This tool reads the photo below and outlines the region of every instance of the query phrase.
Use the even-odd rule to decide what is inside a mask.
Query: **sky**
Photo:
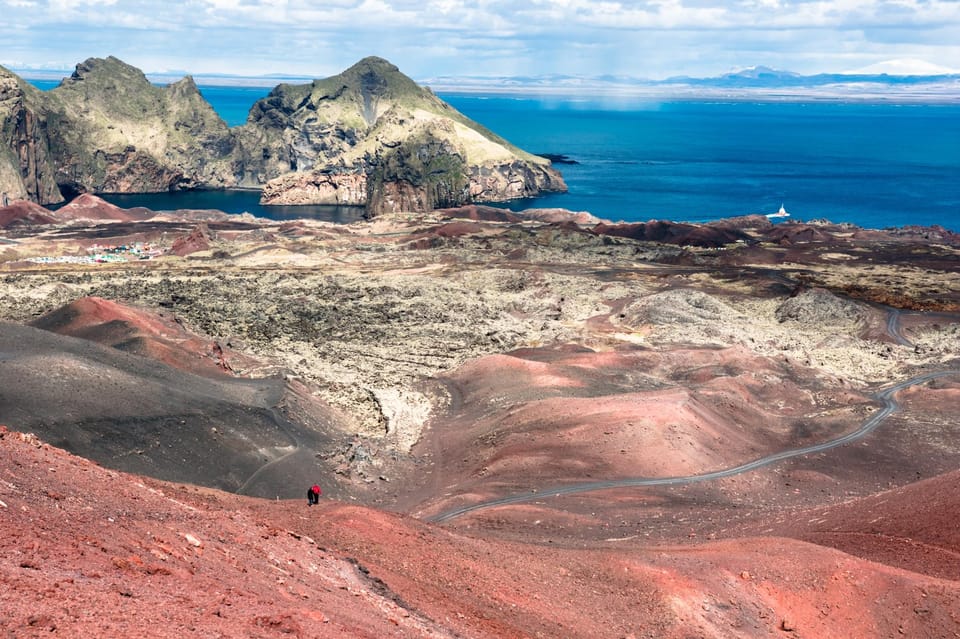
[[[681,75],[708,77],[759,64],[806,74],[884,69],[888,61],[899,61],[900,69],[920,68],[960,70],[960,0],[739,0],[727,3],[698,0],[595,1],[579,0],[203,0],[0,0],[3,25],[0,40],[0,64],[15,69],[69,69],[86,58],[113,55],[149,73],[330,76],[368,55],[383,56],[416,80],[448,76],[622,75],[652,79]]]

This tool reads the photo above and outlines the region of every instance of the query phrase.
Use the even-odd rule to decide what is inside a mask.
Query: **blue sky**
[[[743,0],[723,3],[695,0],[602,1],[564,0],[192,0],[185,2],[153,0],[0,0],[3,24],[0,64],[15,68],[69,69],[88,57],[114,55],[148,72],[184,71],[196,74],[225,73],[248,75],[276,73],[324,77],[338,72],[367,55],[387,57],[411,77],[571,74],[578,75],[618,74],[657,79],[673,75],[710,76],[758,64],[805,73],[853,71],[896,60],[908,71],[937,67],[960,71],[960,0]]]

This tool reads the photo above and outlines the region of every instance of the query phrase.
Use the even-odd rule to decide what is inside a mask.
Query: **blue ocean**
[[[753,213],[773,213],[783,205],[795,220],[827,219],[872,228],[935,223],[960,232],[960,105],[769,101],[761,102],[655,101],[462,94],[440,94],[455,108],[518,146],[534,153],[562,156],[570,160],[556,165],[567,181],[569,192],[507,203],[510,208],[553,207],[590,212],[602,218],[627,221],[651,220],[706,221]],[[344,221],[356,219],[361,212],[341,207],[261,207],[254,192],[108,196],[122,206],[144,205],[153,208],[212,208],[283,219],[302,215]],[[200,86],[202,93],[230,126],[242,124],[252,103],[269,92],[269,88]],[[38,87],[49,88],[56,83],[37,82]]]

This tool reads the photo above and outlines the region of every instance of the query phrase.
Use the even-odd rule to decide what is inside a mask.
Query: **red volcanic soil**
[[[413,250],[425,250],[443,244],[442,240],[476,234],[482,234],[488,228],[475,222],[458,220],[430,227],[411,235],[411,239],[407,246]]]
[[[822,242],[828,241],[834,239],[830,229],[817,226],[802,224],[782,224],[776,226],[769,230],[764,234],[766,240],[786,245],[791,245],[797,243]]]
[[[828,507],[803,511],[790,519],[790,523],[773,526],[772,534],[792,537],[835,548],[864,559],[905,568],[916,572],[960,582],[960,528],[957,517],[960,512],[960,470],[947,474],[853,501]]]
[[[448,218],[467,219],[474,221],[501,222],[507,222],[514,223],[526,220],[536,220],[551,223],[572,223],[585,225],[598,223],[598,218],[586,212],[574,212],[564,209],[527,209],[517,213],[506,209],[481,205],[467,205],[459,208],[441,209],[436,212]]]
[[[0,229],[4,229],[12,226],[21,225],[43,225],[56,223],[57,219],[51,211],[39,205],[29,201],[16,201],[4,207],[0,208]]]
[[[0,430],[0,531],[3,626],[10,636],[137,637],[227,636],[232,637],[350,637],[426,636],[433,624],[406,612],[348,559],[320,548],[316,541],[253,515],[248,499],[221,496],[209,505],[200,493],[107,470],[40,443],[34,437]],[[322,516],[321,510],[302,509],[302,514]]]
[[[484,231],[485,227],[479,224],[470,222],[451,222],[434,228],[432,231],[439,237],[448,238],[458,237],[466,235],[481,233]]]
[[[722,219],[712,223],[710,225],[724,228],[739,229],[753,229],[763,231],[768,231],[774,227],[773,222],[764,215],[754,214]]]
[[[59,221],[80,220],[100,220],[131,221],[148,219],[155,214],[145,209],[123,209],[107,202],[101,198],[90,194],[82,194],[56,211],[56,216]]]
[[[678,349],[667,353],[633,348],[601,352],[555,348],[528,349],[471,361],[443,380],[453,399],[448,414],[436,418],[418,449],[435,460],[432,470],[434,486],[448,486],[443,504],[431,503],[431,513],[521,492],[592,481],[638,477],[670,477],[698,474],[730,467],[782,449],[824,441],[850,427],[843,420],[810,422],[805,416],[823,410],[823,401],[842,407],[872,404],[868,398],[836,387],[836,381],[793,369],[786,361],[763,358],[738,347],[723,349]]]
[[[641,546],[626,540],[580,548],[506,542],[463,535],[401,516],[329,501],[308,508],[305,500],[260,500],[152,480],[108,470],[40,442],[35,437],[0,429],[0,582],[4,628],[10,636],[88,636],[431,637],[685,638],[690,637],[948,637],[959,630],[960,584],[878,564],[809,543],[781,538],[754,538],[692,546]]]
[[[239,369],[248,369],[260,364],[236,352],[217,341],[201,337],[189,331],[172,315],[159,314],[96,297],[88,297],[79,299],[32,322],[32,326],[56,333],[84,339],[156,360],[175,368],[202,375],[221,375]]]
[[[513,222],[518,222],[523,219],[509,210],[494,207],[479,205],[469,205],[463,207],[447,209],[441,209],[436,212],[450,218],[466,219],[474,221]]]
[[[747,241],[751,239],[749,235],[731,226],[721,225],[696,225],[663,221],[653,221],[648,223],[628,224],[611,224],[601,223],[592,228],[595,234],[631,238],[636,240],[661,242],[685,246],[696,246],[710,248],[718,248],[737,241]]]
[[[212,237],[210,231],[206,224],[198,224],[188,234],[179,237],[174,240],[171,246],[170,252],[182,257],[196,252],[208,250],[212,244],[210,244]]]

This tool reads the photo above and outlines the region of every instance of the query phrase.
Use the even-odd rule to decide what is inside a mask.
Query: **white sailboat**
[[[780,208],[776,213],[766,214],[766,217],[771,218],[782,218],[789,217],[789,214],[784,207],[783,202]]]

